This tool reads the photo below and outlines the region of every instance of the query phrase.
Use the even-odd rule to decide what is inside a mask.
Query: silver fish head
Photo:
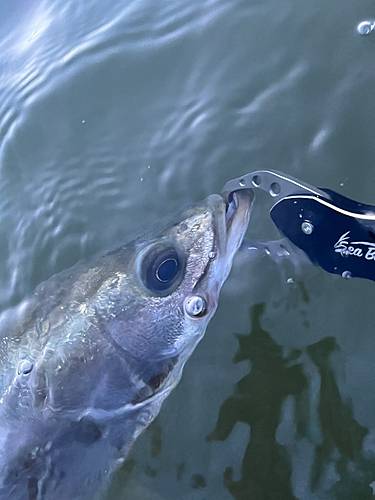
[[[157,228],[147,232],[124,248],[122,258],[126,263],[121,279],[118,283],[119,295],[118,307],[112,310],[112,315],[106,323],[111,336],[120,347],[136,359],[138,375],[156,385],[164,381],[163,390],[171,389],[178,381],[184,364],[205,332],[206,327],[216,309],[220,290],[231,269],[232,261],[246,231],[254,198],[252,190],[241,190],[231,194],[228,203],[220,195],[211,195],[203,202],[180,212]],[[111,296],[107,291],[104,296]]]

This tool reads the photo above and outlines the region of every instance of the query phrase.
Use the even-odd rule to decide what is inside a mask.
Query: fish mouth
[[[227,258],[230,254],[234,254],[237,250],[241,243],[248,226],[251,211],[255,197],[252,189],[241,189],[230,193],[229,192],[227,199],[225,199],[226,205],[225,222],[226,226],[226,230],[227,250],[226,248]]]
[[[226,238],[226,246],[225,253],[226,263],[225,280],[229,273],[232,263],[233,258],[241,244],[249,223],[251,211],[253,206],[255,197],[252,189],[242,189],[229,193],[226,199],[223,199],[226,203],[225,222]]]
[[[226,198],[216,195],[211,195],[208,200],[214,214],[215,250],[215,258],[211,271],[211,280],[220,286],[227,277],[231,269],[233,258],[241,244],[249,223],[251,211],[255,197],[252,189],[239,189],[228,194]]]

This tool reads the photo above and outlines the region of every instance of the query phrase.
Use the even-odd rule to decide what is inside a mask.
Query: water
[[[374,66],[375,36],[362,37],[356,29],[374,14],[373,3],[282,0],[206,0],[48,1],[12,2],[4,0],[0,7],[0,307],[15,305],[41,281],[103,248],[112,247],[144,224],[156,224],[161,216],[222,189],[226,181],[256,169],[273,168],[365,203],[375,204],[374,138]],[[270,500],[373,499],[375,486],[375,399],[373,282],[331,276],[315,268],[238,255],[232,272],[222,292],[219,309],[200,345],[187,365],[182,381],[166,402],[158,419],[138,441],[114,480],[108,499]],[[259,197],[248,236],[270,240],[278,235],[268,216],[266,197]]]

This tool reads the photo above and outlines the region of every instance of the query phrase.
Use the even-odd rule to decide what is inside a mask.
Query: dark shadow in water
[[[372,489],[369,485],[375,477],[375,462],[371,460],[365,460],[361,454],[364,438],[369,431],[355,420],[350,403],[343,401],[339,391],[331,361],[331,354],[340,349],[334,337],[326,337],[320,341],[307,347],[307,353],[319,371],[321,381],[320,388],[319,414],[321,427],[322,443],[315,448],[315,457],[312,470],[311,481],[312,490],[316,489],[325,472],[328,465],[335,465],[336,471],[340,477],[333,488],[332,492],[335,498],[352,500],[357,499],[373,499]],[[365,469],[369,469],[370,474],[365,473]]]
[[[239,349],[234,358],[234,363],[246,360],[251,361],[251,369],[237,384],[233,395],[222,404],[215,430],[207,437],[207,441],[227,439],[237,422],[244,422],[250,426],[251,436],[242,461],[241,478],[237,481],[233,480],[233,470],[229,466],[224,472],[224,485],[236,500],[295,500],[291,480],[292,470],[290,453],[294,453],[299,440],[314,448],[313,460],[303,457],[300,465],[308,470],[305,476],[310,478],[304,487],[306,499],[310,496],[309,491],[315,492],[315,497],[333,500],[375,500],[371,484],[375,485],[375,455],[363,457],[363,439],[369,431],[355,420],[350,402],[341,395],[335,374],[335,362],[340,360],[340,349],[335,338],[326,337],[302,350],[295,350],[283,357],[283,350],[261,326],[261,319],[265,309],[265,304],[254,305],[251,313],[252,327],[248,335],[238,335]],[[280,423],[282,406],[287,396],[292,396],[295,401],[295,433],[289,438],[293,445],[283,446],[276,441],[276,432]],[[157,476],[157,469],[147,464],[137,464],[131,457],[116,474],[107,498],[123,498],[120,492],[137,467],[150,477]],[[150,459],[160,458],[162,447],[162,429],[156,421],[148,430],[150,445]],[[196,473],[190,477],[190,486],[193,490],[210,489],[209,485],[201,474]],[[176,464],[176,480],[181,481],[186,472],[184,463]],[[318,423],[312,418],[318,416]],[[312,427],[319,430],[311,432]]]
[[[300,394],[307,386],[307,380],[299,363],[289,366],[291,361],[299,356],[300,352],[294,352],[287,358],[283,357],[281,348],[260,325],[260,319],[265,307],[263,303],[253,307],[252,316],[252,329],[248,335],[237,335],[240,347],[234,359],[235,363],[245,360],[250,360],[252,364],[250,372],[237,383],[235,394],[227,399],[221,407],[217,425],[207,440],[226,440],[237,422],[246,422],[251,428],[251,437],[243,459],[241,479],[233,482],[231,468],[227,468],[224,474],[224,480],[229,491],[237,500],[284,500],[295,499],[290,483],[291,469],[285,447],[276,442],[275,434],[280,421],[281,406],[286,396]]]
[[[311,442],[308,431],[311,415],[308,380],[302,369],[307,354],[318,370],[320,377],[320,386],[318,411],[321,430],[320,443],[314,443],[315,455],[310,474],[310,488],[317,491],[325,475],[336,468],[335,483],[331,490],[322,487],[333,499],[348,500],[369,500],[374,498],[370,484],[375,478],[375,460],[364,459],[361,452],[364,438],[368,431],[355,420],[350,404],[341,397],[332,365],[331,354],[340,350],[334,338],[327,337],[301,351],[296,350],[284,357],[281,348],[261,326],[260,320],[265,308],[265,304],[257,304],[252,309],[252,329],[248,335],[238,335],[239,349],[234,359],[235,363],[245,360],[251,361],[251,371],[237,383],[234,395],[225,400],[221,407],[216,427],[206,440],[226,440],[237,422],[245,422],[251,427],[251,436],[242,461],[241,478],[237,481],[232,480],[232,470],[229,466],[224,473],[224,482],[229,491],[236,500],[287,500],[294,499],[291,482],[291,466],[287,448],[276,442],[276,431],[280,421],[282,403],[289,394],[296,398],[296,419],[297,439],[305,438]]]

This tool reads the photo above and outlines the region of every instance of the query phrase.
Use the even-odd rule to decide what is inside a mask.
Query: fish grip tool
[[[274,202],[270,210],[270,215],[274,223],[282,234],[294,245],[303,251],[310,261],[330,273],[341,275],[345,278],[356,277],[368,279],[375,281],[375,206],[366,205],[347,198],[329,189],[320,189],[277,171],[267,170],[258,170],[227,182],[222,191],[222,195],[227,198],[231,192],[241,189],[264,190],[271,196]],[[271,249],[274,242],[270,242],[266,248]]]

